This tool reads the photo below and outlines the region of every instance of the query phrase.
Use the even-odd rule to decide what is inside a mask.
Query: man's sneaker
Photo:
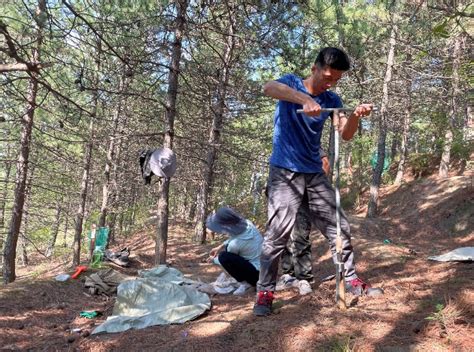
[[[299,294],[302,295],[306,295],[312,293],[312,288],[308,281],[306,280],[299,280],[297,286],[299,290]]]
[[[233,295],[243,295],[249,290],[253,288],[253,286],[245,281],[242,281],[239,286],[233,293]]]
[[[296,287],[297,283],[298,283],[295,277],[294,277],[289,274],[285,274],[283,275],[282,275],[276,285],[276,291],[280,291],[288,289],[294,287]]]
[[[257,300],[253,308],[253,311],[254,315],[259,316],[266,316],[271,314],[272,310],[272,304],[274,297],[273,292],[269,291],[259,291],[257,295]]]
[[[357,278],[346,282],[345,285],[346,291],[356,296],[360,296],[364,294],[370,296],[382,295],[385,292],[380,288],[373,288],[368,284],[363,281],[359,278]]]

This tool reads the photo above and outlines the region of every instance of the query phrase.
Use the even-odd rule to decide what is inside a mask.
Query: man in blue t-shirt
[[[257,287],[257,301],[254,307],[254,314],[262,317],[271,313],[280,256],[286,245],[294,225],[297,212],[306,193],[311,220],[329,241],[331,250],[335,261],[336,219],[336,209],[335,192],[324,174],[319,150],[322,132],[326,119],[330,117],[329,113],[321,112],[321,108],[335,108],[342,107],[342,102],[339,96],[328,89],[334,86],[350,67],[349,58],[344,52],[336,48],[324,48],[318,55],[311,69],[311,74],[307,79],[303,79],[293,74],[288,74],[277,80],[266,83],[264,87],[264,94],[279,100],[275,111],[274,122],[273,150],[270,160],[270,171],[268,183],[268,222],[260,259],[260,272]],[[345,214],[341,211],[341,234],[343,238],[342,256],[344,261],[346,288],[349,292],[358,295],[365,293],[370,294],[370,289],[375,294],[381,290],[372,289],[355,274],[354,256],[350,238],[350,228]],[[371,114],[372,104],[360,104],[348,118],[341,113],[339,117],[339,131],[344,140],[350,140],[358,128],[359,118]],[[303,114],[297,113],[297,109],[303,109]]]

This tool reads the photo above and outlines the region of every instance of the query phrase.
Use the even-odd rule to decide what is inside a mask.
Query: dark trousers
[[[260,261],[260,277],[257,287],[258,291],[274,291],[280,257],[284,250],[294,226],[296,215],[302,203],[304,194],[308,195],[308,203],[311,222],[319,229],[329,242],[334,261],[336,262],[336,251],[335,247],[336,237],[336,211],[335,192],[323,173],[319,174],[310,174],[298,173],[285,169],[271,166],[269,179],[268,210],[268,219],[266,232],[264,239]],[[345,270],[345,280],[356,278],[353,248],[351,242],[349,223],[343,211],[341,211],[342,258]]]
[[[223,268],[236,280],[239,282],[245,281],[255,287],[259,277],[259,271],[248,261],[242,257],[236,254],[224,251],[219,253],[218,259]]]
[[[311,228],[311,221],[309,215],[308,199],[306,195],[305,195],[296,216],[295,224],[286,247],[281,256],[281,265],[283,274],[288,274],[299,280],[306,280],[310,282],[314,281],[314,277],[312,271],[311,240],[310,238]]]

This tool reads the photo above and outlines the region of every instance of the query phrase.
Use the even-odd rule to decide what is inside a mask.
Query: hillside
[[[474,246],[474,184],[471,176],[456,176],[442,181],[432,177],[412,181],[400,187],[385,187],[381,192],[380,217],[376,219],[364,219],[362,209],[350,216],[359,274],[373,284],[384,288],[386,294],[382,297],[353,299],[350,310],[343,312],[335,308],[333,301],[335,283],[319,281],[334,271],[326,243],[320,234],[313,234],[313,256],[315,276],[319,282],[315,286],[313,294],[301,297],[295,290],[277,293],[276,313],[265,319],[252,317],[254,295],[250,293],[243,297],[227,296],[212,296],[213,307],[206,315],[182,325],[159,326],[116,334],[89,336],[88,332],[111,312],[114,300],[85,294],[81,281],[57,282],[52,278],[64,270],[60,262],[44,263],[21,270],[22,277],[16,282],[0,289],[0,339],[5,350],[82,350],[99,351],[122,350],[145,351],[237,351],[250,350],[301,351],[305,350],[330,351],[474,351],[472,336],[474,289],[473,263],[440,263],[426,260],[428,256],[443,253],[462,246]],[[187,240],[192,230],[176,223],[170,230],[169,263],[191,278],[211,282],[218,276],[219,269],[203,261],[212,245],[200,246]],[[152,267],[154,243],[152,230],[140,232],[116,247],[130,246],[132,267],[122,271],[133,275],[140,269]],[[79,317],[80,310],[102,310],[105,316],[92,320]],[[82,328],[81,333],[71,333],[72,328]]]

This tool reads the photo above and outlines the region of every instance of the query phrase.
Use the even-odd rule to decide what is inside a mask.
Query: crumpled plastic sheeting
[[[198,282],[197,284],[193,284],[196,289],[200,291],[211,295],[222,294],[229,294],[236,290],[237,287],[239,287],[239,284],[233,277],[229,276],[223,271],[213,283],[208,283]]]
[[[453,261],[474,261],[474,247],[460,247],[450,252],[437,256],[431,256],[427,259],[444,262]]]
[[[139,272],[140,278],[122,282],[117,289],[117,298],[112,315],[91,333],[94,334],[106,332],[111,333],[125,331],[131,329],[141,329],[149,326],[158,325],[180,324],[200,316],[211,307],[211,302],[207,294],[197,291],[194,287],[178,285],[176,282],[182,283],[188,280],[176,269],[160,265],[159,267]]]
[[[159,265],[159,266],[151,269],[143,270],[138,270],[138,276],[142,278],[149,278],[160,279],[165,281],[174,283],[178,285],[187,284],[194,284],[199,282],[184,277],[182,273],[178,270],[174,268],[163,265]]]
[[[239,285],[239,284],[233,277],[229,276],[224,272],[218,276],[218,277],[215,282],[211,284],[216,292],[216,293],[223,294],[228,294],[234,291]]]

